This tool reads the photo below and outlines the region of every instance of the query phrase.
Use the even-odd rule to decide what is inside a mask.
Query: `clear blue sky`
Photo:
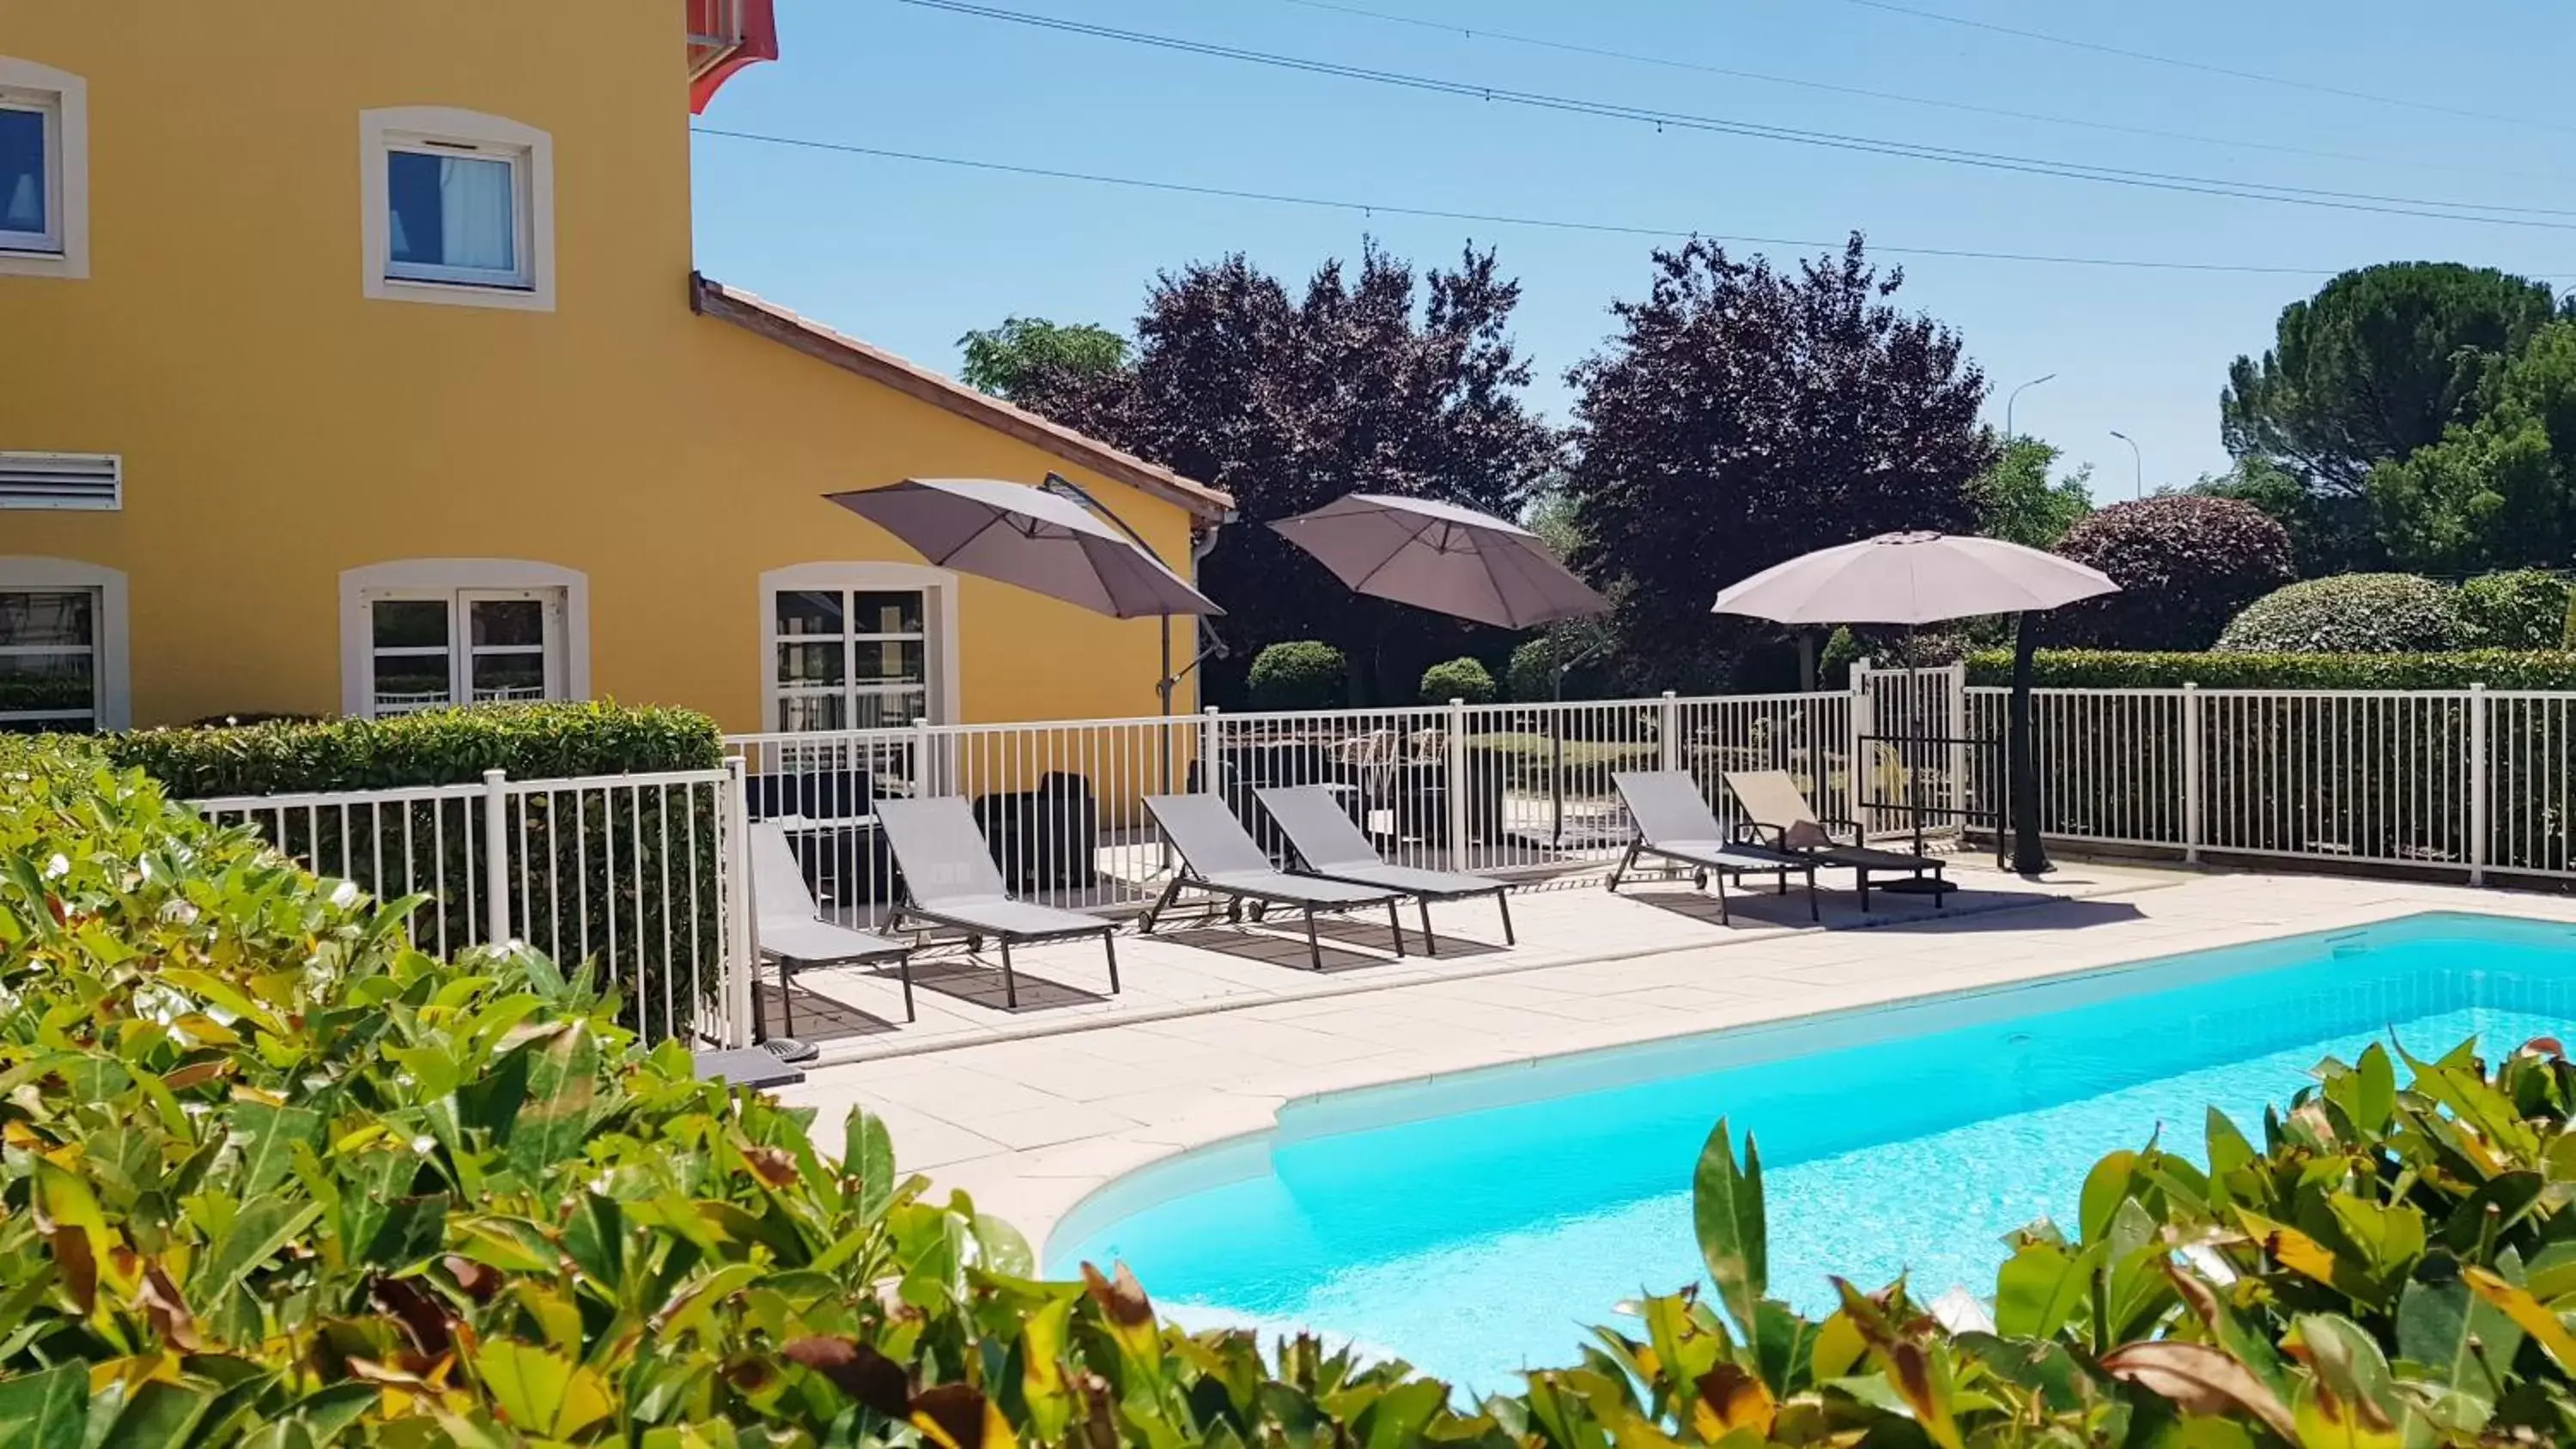
[[[2314,269],[2315,276],[2176,272],[1906,256],[1903,302],[1954,324],[1994,385],[1993,418],[2013,383],[2058,374],[2021,397],[2015,422],[2096,466],[2096,497],[2128,497],[2133,463],[2115,428],[2139,441],[2148,489],[2223,468],[2215,405],[2229,359],[2265,346],[2280,308],[2344,267],[2397,258],[2449,259],[2576,279],[2576,116],[2557,104],[2570,31],[2561,0],[2161,0],[1903,0],[1952,17],[2416,102],[2413,108],[2267,84],[1935,21],[1842,0],[1335,0],[1385,14],[1665,59],[1661,66],[1335,12],[1283,0],[988,0],[1000,8],[1265,52],[1674,113],[2242,183],[2564,212],[2533,228],[2333,210],[1980,169],[1523,108],[1044,30],[881,0],[779,0],[784,61],[744,71],[718,97],[701,126],[1060,170],[1457,211],[1828,242],[1855,228],[1880,245]],[[1417,263],[1446,262],[1469,240],[1493,246],[1526,287],[1515,336],[1538,370],[1537,404],[1564,418],[1563,372],[1608,334],[1607,302],[1644,291],[1653,239],[1179,195],[699,136],[695,141],[697,244],[703,270],[926,363],[953,371],[959,334],[1015,314],[1128,326],[1155,271],[1238,249],[1293,280],[1372,236]],[[2095,129],[1800,88],[1691,68],[1727,69],[2281,149]]]

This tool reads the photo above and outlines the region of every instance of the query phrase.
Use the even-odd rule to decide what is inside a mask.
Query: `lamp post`
[[[2020,393],[2025,390],[2054,380],[2057,374],[2051,373],[2025,382],[2012,389],[2007,398],[2005,439],[2008,445],[2017,435],[2013,423],[2014,406]]]
[[[2112,430],[2109,435],[2129,445],[2133,455],[2135,497],[2143,499],[2143,470],[2142,455],[2135,440],[2119,430]]]

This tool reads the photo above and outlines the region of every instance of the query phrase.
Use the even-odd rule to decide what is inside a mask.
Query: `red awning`
[[[736,72],[756,62],[775,60],[780,56],[772,0],[687,0],[691,114],[701,114],[721,86]]]

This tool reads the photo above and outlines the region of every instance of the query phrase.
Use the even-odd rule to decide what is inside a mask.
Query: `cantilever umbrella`
[[[1802,555],[1730,586],[1718,595],[1713,610],[1797,625],[1860,624],[1913,625],[2008,612],[2019,616],[2010,715],[2010,775],[2015,867],[2027,875],[2049,869],[2040,835],[2030,695],[2035,615],[2063,605],[2118,590],[2116,583],[2094,569],[2026,547],[1988,538],[1911,532],[1887,534]]]
[[[908,479],[891,485],[826,495],[828,500],[879,524],[935,564],[1029,589],[1118,619],[1221,614],[1225,611],[1182,579],[1144,547],[1077,502],[1038,487],[1002,481],[970,479]]]
[[[1606,611],[1610,603],[1564,567],[1537,536],[1501,518],[1458,506],[1424,499],[1354,493],[1313,511],[1271,523],[1273,530],[1311,555],[1356,592],[1513,630]]]

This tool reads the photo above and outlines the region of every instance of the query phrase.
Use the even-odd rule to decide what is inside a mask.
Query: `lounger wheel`
[[[1708,886],[1710,877],[1708,871],[1702,869],[1694,872],[1693,877],[1695,888],[1705,890]]]
[[[970,953],[978,953],[983,949],[984,939],[980,934],[969,933],[964,939]]]

